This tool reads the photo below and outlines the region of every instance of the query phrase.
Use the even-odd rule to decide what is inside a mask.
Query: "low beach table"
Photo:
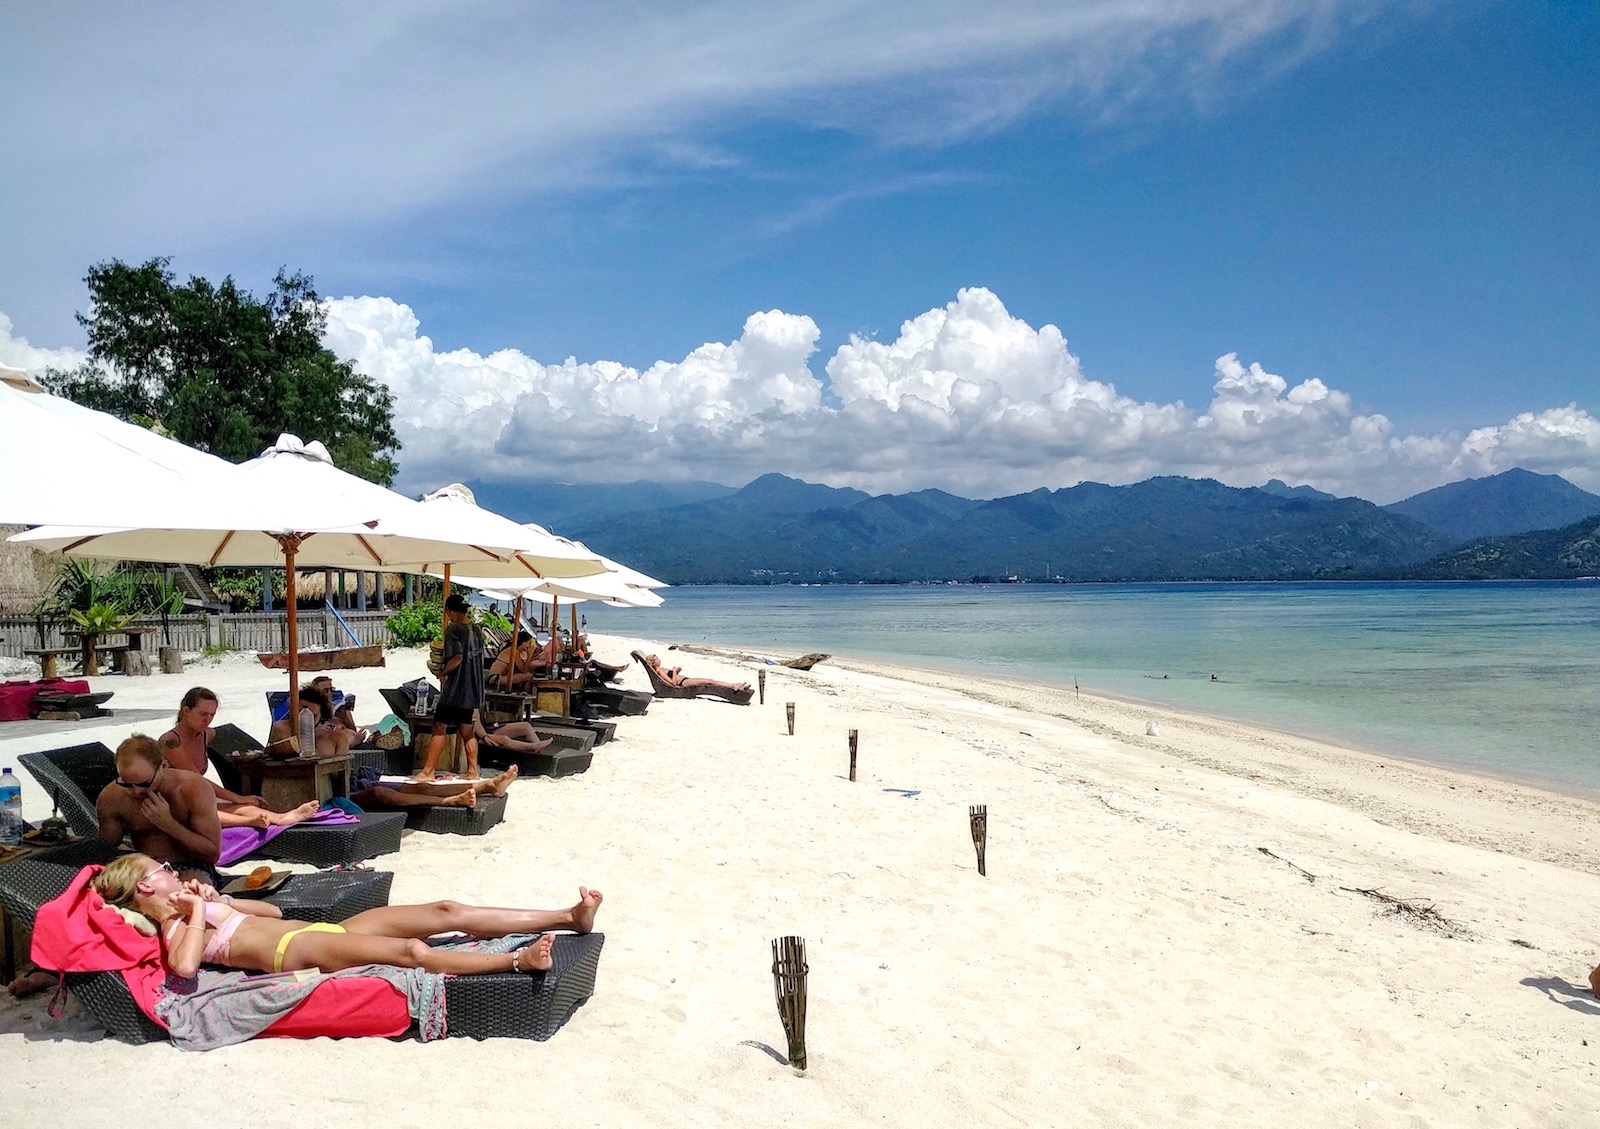
[[[350,784],[351,755],[316,756],[279,759],[261,755],[229,758],[241,774],[246,794],[261,795],[269,809],[286,812],[312,799],[322,804],[335,796],[348,796]]]

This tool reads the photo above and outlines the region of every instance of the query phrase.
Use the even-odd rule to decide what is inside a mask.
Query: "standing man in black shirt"
[[[443,666],[441,672],[441,694],[436,709],[424,768],[412,779],[418,782],[431,782],[444,747],[447,729],[454,726],[458,740],[467,752],[467,779],[478,779],[478,750],[473,718],[484,702],[484,643],[479,629],[470,622],[470,608],[464,597],[453,593],[444,604]]]

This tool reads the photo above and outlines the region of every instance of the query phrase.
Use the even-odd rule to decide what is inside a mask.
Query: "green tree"
[[[230,276],[217,285],[197,276],[180,285],[163,257],[134,266],[115,259],[91,267],[85,280],[90,292],[90,312],[78,316],[88,335],[90,361],[72,371],[48,371],[43,382],[58,394],[134,422],[157,425],[179,440],[236,462],[256,456],[284,431],[324,442],[339,467],[386,486],[394,479],[399,442],[392,427],[393,403],[389,389],[359,374],[320,343],[327,321],[310,276],[279,270],[271,293],[262,300],[239,288]]]

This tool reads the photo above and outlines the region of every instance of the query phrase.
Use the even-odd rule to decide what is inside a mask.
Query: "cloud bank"
[[[710,479],[737,485],[767,470],[879,492],[938,487],[973,496],[993,496],[1090,480],[1122,484],[1162,473],[1212,477],[1233,485],[1256,485],[1274,477],[1385,503],[1452,480],[1523,466],[1600,490],[1600,421],[1576,404],[1528,412],[1465,434],[1399,435],[1384,415],[1357,411],[1348,395],[1313,377],[1295,384],[1231,353],[1216,360],[1211,402],[1203,409],[1138,400],[1087,376],[1057,326],[1029,327],[987,289],[969,288],[945,305],[905,321],[893,342],[852,337],[814,371],[820,329],[810,317],[774,310],[752,314],[734,342],[704,344],[679,361],[660,361],[643,370],[608,361],[541,363],[520,352],[436,351],[410,307],[379,296],[328,301],[328,346],[395,392],[403,487],[417,489],[460,478],[602,481]]]

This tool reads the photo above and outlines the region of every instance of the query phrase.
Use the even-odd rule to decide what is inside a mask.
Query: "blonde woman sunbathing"
[[[685,676],[679,667],[663,668],[658,656],[653,654],[645,657],[645,662],[664,682],[675,687],[688,688],[708,687],[737,692],[750,691],[750,683],[735,683],[700,677]]]
[[[387,906],[354,915],[339,925],[282,920],[280,909],[270,903],[220,896],[209,884],[180,880],[170,867],[137,853],[118,858],[92,880],[93,888],[110,904],[139,911],[156,924],[168,969],[181,976],[192,977],[203,962],[262,973],[316,969],[327,973],[374,963],[451,974],[542,971],[551,968],[552,928],[590,933],[602,894],[580,886],[580,901],[568,910],[548,911],[474,907],[446,901],[413,906]],[[484,939],[514,933],[545,934],[512,954],[492,954],[436,949],[426,943],[428,937],[453,931]]]

